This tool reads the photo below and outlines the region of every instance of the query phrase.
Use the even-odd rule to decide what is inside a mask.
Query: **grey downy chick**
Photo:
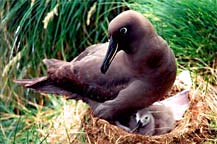
[[[129,119],[123,119],[119,121],[116,121],[116,125],[121,128],[129,132],[141,134],[153,136],[151,135],[159,135],[164,134],[169,132],[175,128],[176,120],[181,120],[186,110],[188,109],[189,105],[189,101],[188,96],[189,90],[185,90],[175,95],[162,101],[156,102],[152,105],[146,108],[144,108],[138,111],[129,117]]]
[[[175,120],[173,116],[173,114],[171,110],[168,110],[168,107],[167,107],[163,105],[153,105],[149,107],[138,111],[136,114],[131,115],[129,120],[127,123],[122,121],[118,121],[117,120],[116,125],[125,130],[129,132],[147,135],[158,135],[167,133],[173,129],[174,129],[175,125]]]

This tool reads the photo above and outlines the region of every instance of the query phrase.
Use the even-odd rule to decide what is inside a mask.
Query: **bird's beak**
[[[137,123],[136,127],[135,128],[131,130],[131,132],[135,132],[142,126],[142,122],[139,120]]]
[[[110,65],[118,51],[118,45],[117,41],[115,41],[112,37],[112,36],[110,37],[109,46],[107,52],[101,67],[101,71],[104,75],[106,73]]]

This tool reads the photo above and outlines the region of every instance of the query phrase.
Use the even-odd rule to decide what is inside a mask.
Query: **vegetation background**
[[[30,78],[45,75],[45,67],[41,60],[45,58],[55,58],[70,61],[88,46],[97,43],[102,43],[107,41],[107,28],[109,21],[122,11],[132,9],[140,12],[150,19],[160,35],[166,40],[174,51],[176,56],[179,69],[189,69],[192,75],[202,75],[207,85],[211,84],[216,88],[217,76],[217,0],[182,0],[178,1],[170,0],[132,0],[126,1],[108,0],[100,0],[96,1],[90,0],[23,0],[0,0],[0,7],[0,74],[0,143],[49,143],[49,129],[56,123],[62,123],[56,119],[64,111],[68,109],[77,112],[74,117],[79,117],[79,113],[88,106],[72,101],[66,101],[65,99],[51,95],[44,95],[36,94],[31,91],[22,88],[13,83],[13,79]],[[85,142],[86,138],[81,128],[71,127],[77,129],[74,133],[81,142]],[[209,122],[213,128],[217,129],[217,121],[214,120]],[[201,81],[194,79],[195,87]],[[217,142],[217,135],[215,135],[211,141]],[[217,102],[216,92],[212,95]],[[67,132],[67,127],[61,131]],[[69,136],[67,141],[71,142]],[[58,135],[58,132],[54,134]]]

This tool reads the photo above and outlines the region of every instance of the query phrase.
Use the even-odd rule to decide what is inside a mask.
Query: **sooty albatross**
[[[94,103],[93,110],[95,115],[106,120],[113,121],[125,115],[129,115],[137,110],[148,106],[160,99],[166,94],[173,84],[176,76],[176,63],[174,55],[172,51],[168,46],[165,40],[158,35],[149,21],[141,14],[135,11],[128,10],[115,17],[110,23],[108,29],[109,41],[108,43],[92,45],[70,62],[53,59],[45,59],[44,62],[47,67],[47,76],[31,79],[16,80],[15,82],[26,87],[42,93],[51,93],[69,96],[75,99],[82,99],[88,103]]]

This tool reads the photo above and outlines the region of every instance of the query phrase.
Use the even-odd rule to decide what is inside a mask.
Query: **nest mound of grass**
[[[91,111],[92,110],[88,110],[86,115],[84,116],[82,124],[83,129],[87,136],[87,140],[91,143],[113,143],[117,144],[134,143],[188,143],[193,142],[200,143],[206,141],[211,140],[217,131],[217,130],[211,127],[210,122],[216,121],[217,111],[217,99],[215,96],[217,95],[217,91],[216,87],[208,84],[201,78],[197,76],[195,84],[189,93],[190,105],[189,109],[186,112],[182,120],[178,121],[176,124],[176,128],[169,133],[163,135],[153,136],[147,136],[138,134],[128,133],[114,125],[113,125],[106,121],[98,118],[94,117]],[[182,90],[186,88],[182,83],[176,80],[175,84],[169,94],[169,95],[173,95]]]

